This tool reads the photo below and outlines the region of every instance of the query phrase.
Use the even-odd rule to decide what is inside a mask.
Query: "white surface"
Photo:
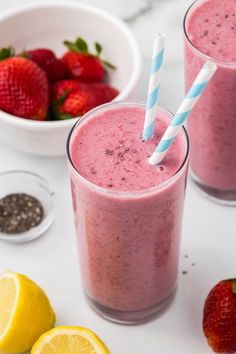
[[[0,270],[9,269],[22,272],[30,276],[40,284],[49,295],[57,314],[57,324],[78,325],[86,326],[97,332],[105,341],[113,354],[211,354],[211,350],[207,345],[201,329],[202,310],[205,297],[212,286],[221,279],[235,276],[236,262],[235,254],[236,240],[236,209],[219,206],[203,198],[190,182],[188,186],[184,219],[179,282],[177,296],[168,311],[156,320],[144,325],[129,327],[112,324],[100,318],[89,309],[82,295],[73,224],[71,201],[66,163],[63,158],[48,158],[34,157],[12,150],[5,146],[0,146],[0,171],[16,168],[29,169],[46,177],[56,192],[56,219],[50,231],[40,239],[29,244],[15,245],[0,242]],[[157,32],[167,32],[167,47],[161,89],[160,102],[166,109],[175,110],[183,97],[182,18],[190,0],[157,0],[155,1],[143,1],[144,7],[148,10],[137,17],[136,5],[133,11],[136,17],[133,21],[129,10],[130,25],[140,44],[146,63],[143,68],[142,89],[137,99],[145,99],[148,82],[149,62],[152,51],[152,40]],[[21,2],[18,0],[0,3],[0,9]],[[125,12],[125,2],[121,1],[121,13]],[[107,7],[111,6],[111,1],[106,0]],[[189,272],[185,275],[181,274],[182,269]],[[97,4],[101,0],[94,0]],[[105,5],[105,0],[100,3]],[[196,263],[195,267],[190,264]],[[189,257],[185,258],[186,253]]]
[[[141,58],[140,51],[128,27],[118,19],[108,13],[97,8],[73,2],[56,3],[50,0],[48,5],[42,4],[35,5],[25,4],[22,9],[13,9],[0,17],[0,48],[11,44],[18,53],[23,50],[46,47],[51,48],[60,56],[66,50],[62,40],[73,40],[79,35],[87,40],[91,49],[96,41],[103,44],[105,59],[117,66],[118,70],[111,70],[109,74],[110,84],[121,92],[116,99],[120,100],[131,99],[135,94],[140,76],[141,66]],[[20,150],[46,156],[58,156],[65,155],[65,141],[76,119],[51,122],[44,122],[32,121],[12,116],[0,110],[0,136],[2,141]],[[127,54],[124,62],[123,53]]]

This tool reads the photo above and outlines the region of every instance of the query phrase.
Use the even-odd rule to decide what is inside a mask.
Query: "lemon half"
[[[52,328],[55,322],[55,314],[45,293],[38,285],[22,274],[11,272],[4,272],[0,279],[0,350],[9,353],[17,353],[26,351],[32,348],[33,345],[40,335]]]
[[[99,337],[93,332],[87,328],[79,327],[64,326],[60,326],[53,329],[42,335],[32,348],[31,354],[110,354],[109,350]]]

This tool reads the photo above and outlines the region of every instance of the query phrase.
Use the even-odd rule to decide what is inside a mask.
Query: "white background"
[[[41,238],[28,244],[16,245],[0,242],[0,271],[8,269],[24,273],[36,281],[45,289],[56,311],[58,325],[81,325],[91,328],[100,335],[111,349],[112,354],[173,354],[204,354],[211,353],[202,334],[201,324],[204,299],[212,286],[221,279],[236,276],[236,209],[217,205],[202,197],[189,180],[184,219],[180,271],[177,295],[172,305],[167,312],[148,324],[130,327],[112,324],[97,316],[86,304],[82,293],[75,241],[69,182],[65,158],[45,158],[32,156],[15,151],[4,145],[0,145],[0,172],[11,169],[26,169],[38,173],[47,179],[56,193],[56,219],[50,231]],[[142,50],[144,60],[142,85],[138,98],[145,100],[153,38],[157,32],[167,32],[167,46],[161,90],[160,104],[171,111],[175,111],[183,96],[182,18],[191,0],[164,0],[160,1],[136,0],[129,1],[119,0],[91,0],[88,1],[108,10],[127,20]],[[33,2],[32,0],[0,0],[0,12],[22,3]],[[186,275],[181,274],[183,270],[188,271]],[[196,265],[192,266],[193,261]]]

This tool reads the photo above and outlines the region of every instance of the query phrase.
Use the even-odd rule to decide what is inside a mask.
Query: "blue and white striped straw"
[[[148,92],[146,111],[144,126],[142,135],[142,139],[146,141],[152,138],[154,130],[156,113],[157,113],[157,106],[159,93],[161,72],[163,61],[165,41],[165,34],[158,34],[154,42],[151,70],[150,74],[150,78]]]
[[[156,149],[150,158],[149,161],[151,165],[155,165],[161,162],[166,154],[178,133],[182,125],[189,115],[206,87],[208,83],[214,74],[217,68],[216,64],[212,62],[208,61],[204,65],[195,80],[193,84],[182,103],[165,132],[163,136]]]

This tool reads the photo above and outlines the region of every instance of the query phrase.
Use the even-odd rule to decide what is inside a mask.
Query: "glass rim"
[[[111,108],[119,106],[128,107],[138,106],[141,107],[145,107],[146,103],[141,101],[137,102],[132,102],[114,101],[99,106],[91,110],[85,114],[75,123],[70,132],[67,139],[66,149],[67,157],[69,163],[76,175],[81,179],[83,183],[87,184],[91,188],[95,188],[99,192],[110,196],[114,195],[122,197],[133,197],[148,194],[148,195],[158,191],[164,188],[174,181],[181,172],[185,166],[188,160],[189,154],[189,139],[188,134],[186,129],[182,124],[182,128],[186,141],[186,150],[185,155],[181,164],[177,171],[172,175],[165,181],[161,183],[156,186],[144,189],[139,190],[125,191],[121,191],[116,189],[112,190],[104,187],[99,186],[85,178],[76,168],[72,160],[70,152],[70,144],[73,134],[78,126],[94,113],[103,109],[111,107]],[[172,117],[174,116],[171,112],[159,106],[158,105],[158,110],[166,113]]]
[[[3,177],[10,175],[19,174],[23,176],[24,175],[28,176],[30,178],[37,180],[42,183],[43,183],[43,188],[52,196],[55,194],[54,191],[52,191],[51,187],[48,181],[42,176],[36,173],[29,170],[13,169],[9,169],[11,170],[7,170],[0,172],[0,179]]]
[[[188,8],[185,14],[183,22],[183,28],[185,37],[193,49],[193,50],[197,52],[199,56],[202,56],[206,61],[210,60],[221,66],[234,67],[236,68],[236,62],[230,62],[217,59],[204,53],[195,46],[189,37],[187,31],[186,26],[187,18],[191,10],[192,9],[199,3],[208,0],[195,0]]]

